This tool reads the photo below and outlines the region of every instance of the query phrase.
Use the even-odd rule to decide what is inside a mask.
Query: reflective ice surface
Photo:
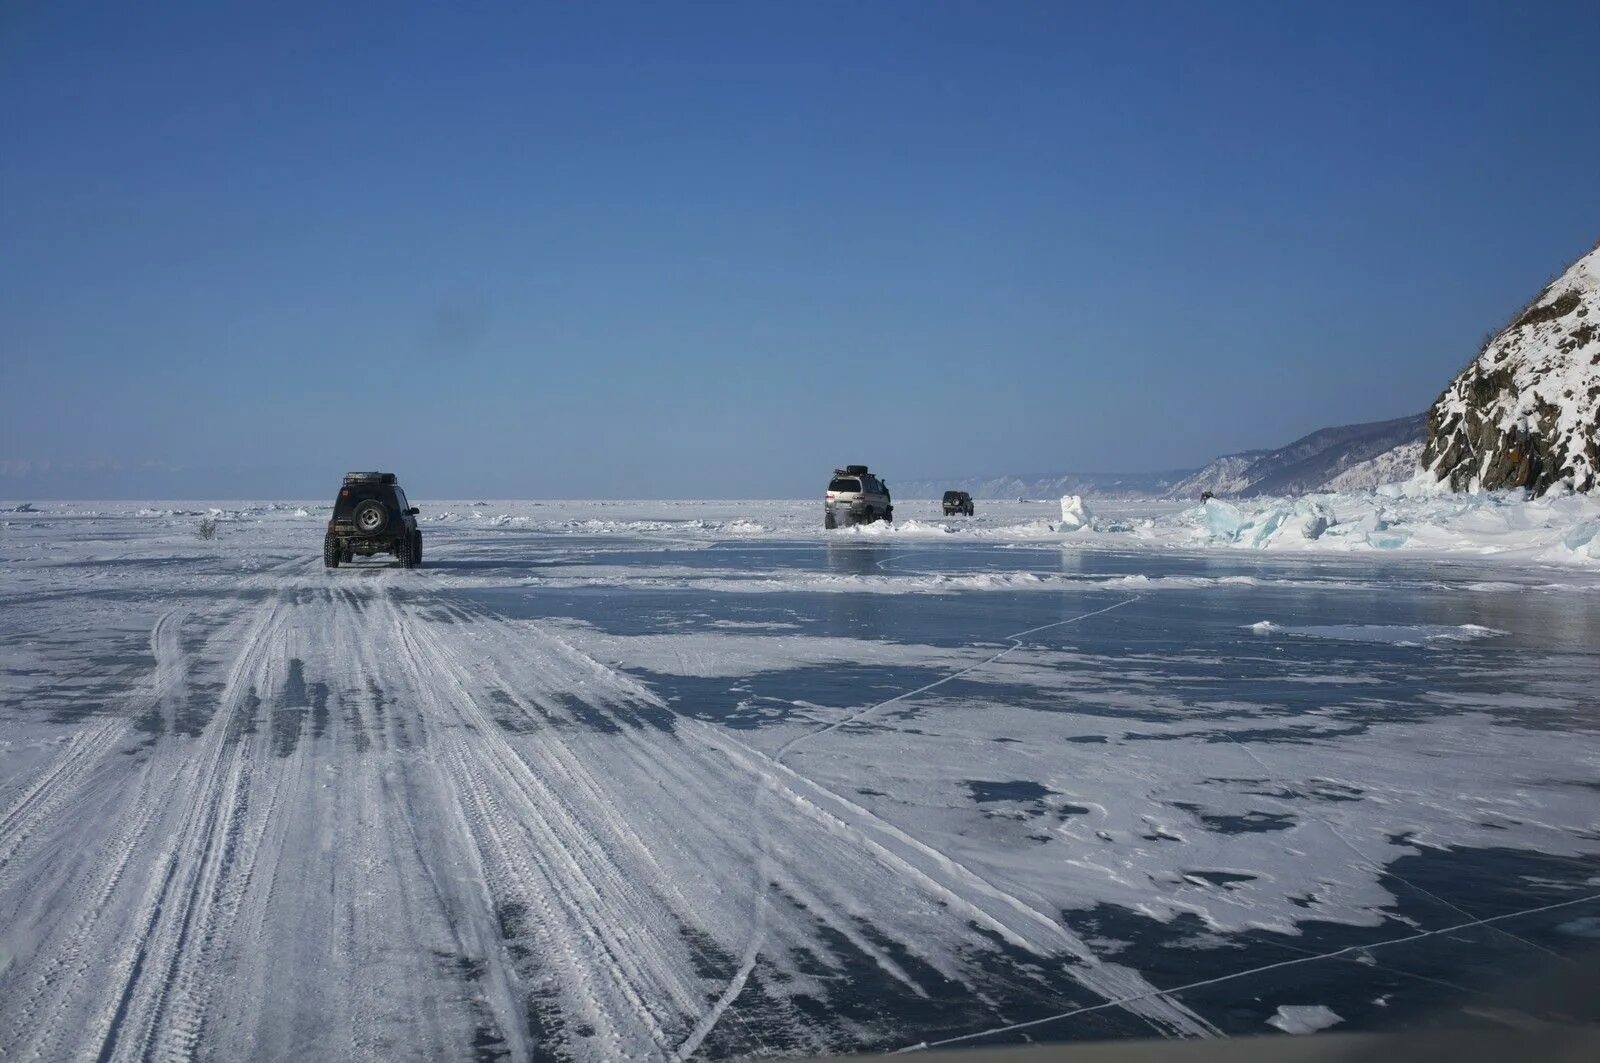
[[[0,585],[0,1054],[305,1058],[731,1056],[1003,1041],[1483,1024],[1559,1010],[1519,980],[1584,958],[1600,915],[1600,594],[1573,572],[1478,561],[1326,558],[1089,549],[1021,536],[820,536],[684,520],[679,509],[619,522],[602,505],[541,527],[486,519],[428,525],[425,569],[320,568],[318,513],[290,506],[238,508],[213,543],[196,539],[188,515],[129,507],[7,515]]]

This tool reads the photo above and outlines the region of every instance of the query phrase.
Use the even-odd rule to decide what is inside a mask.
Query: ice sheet
[[[1393,1015],[1437,1006],[1344,960],[1311,997],[1280,972],[1263,987],[1251,973],[1287,957],[1314,968],[1324,955],[1472,933],[1481,956],[1547,957],[1600,910],[1594,783],[1600,768],[1593,688],[1600,604],[1583,569],[1534,566],[1527,548],[1498,557],[1244,550],[1182,538],[1201,527],[1191,509],[1104,510],[1073,539],[1037,530],[1053,505],[1003,507],[972,529],[836,536],[811,526],[814,504],[464,504],[426,526],[428,566],[403,572],[381,562],[320,569],[321,506],[292,502],[59,506],[3,515],[0,585],[0,1055],[123,1058],[182,1054],[383,1059],[493,1053],[590,1059],[821,1053],[963,1038],[1025,1022],[1030,1037],[1191,1035],[1258,1030],[1281,1008],[1321,1004],[1363,1029],[1375,998]],[[219,509],[219,538],[199,540],[195,522]],[[1521,923],[1548,910],[1549,934]]]

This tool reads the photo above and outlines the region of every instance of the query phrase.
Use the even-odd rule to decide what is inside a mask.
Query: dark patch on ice
[[[1376,914],[1375,925],[1354,925],[1310,917],[1297,923],[1293,936],[1258,928],[1220,933],[1188,911],[1164,921],[1108,903],[1059,913],[1063,922],[1083,939],[1121,942],[1116,959],[1138,969],[1153,985],[1172,987],[1243,975],[1176,995],[1230,1035],[1258,1033],[1280,1004],[1323,1003],[1341,1015],[1352,1029],[1379,1030],[1461,1021],[1459,1008],[1477,1003],[1504,1006],[1507,992],[1526,971],[1549,971],[1552,957],[1517,940],[1527,939],[1564,957],[1582,958],[1586,944],[1560,930],[1575,918],[1600,917],[1600,901],[1514,917],[1503,922],[1354,953],[1315,958],[1409,937],[1415,933],[1583,897],[1594,890],[1588,881],[1600,871],[1600,857],[1572,858],[1502,849],[1429,849],[1394,860],[1381,882],[1396,900]],[[1554,1001],[1530,993],[1515,1006],[1543,1020],[1563,1023],[1600,1021],[1600,997]],[[1032,1031],[1039,1039],[1054,1040],[1071,1036],[1070,1021]],[[1299,909],[1313,913],[1320,901],[1312,894],[1287,898]],[[1183,943],[1206,938],[1221,939],[1233,947],[1195,949]],[[1297,961],[1258,974],[1242,973],[1286,961]]]
[[[538,732],[541,728],[516,699],[508,692],[500,688],[493,688],[487,691],[489,715],[503,729],[514,734],[526,734]]]
[[[304,677],[304,662],[298,658],[291,658],[288,663],[288,673],[280,700],[273,706],[270,717],[271,741],[273,754],[284,757],[291,755],[297,746],[306,717],[310,709],[308,692]]]
[[[1231,890],[1237,884],[1256,880],[1258,876],[1247,873],[1205,869],[1187,869],[1180,873],[1186,879]]]
[[[326,683],[318,681],[311,684],[309,689],[311,701],[311,732],[313,739],[322,738],[326,732],[330,719],[328,704],[330,692]]]
[[[135,730],[147,736],[146,746],[153,745],[167,730],[167,715],[162,705],[155,705],[134,717],[133,726]]]
[[[376,679],[369,677],[366,684],[370,706],[375,717],[381,721],[388,700]]]
[[[964,783],[970,791],[975,802],[982,803],[1001,801],[1022,801],[1037,802],[1055,792],[1038,783],[1024,780],[998,781],[965,780]]]
[[[1286,800],[1307,800],[1329,802],[1357,802],[1363,799],[1365,790],[1347,784],[1326,780],[1311,780],[1310,784],[1299,788],[1282,786],[1242,790],[1245,794],[1270,797]]]
[[[224,741],[237,742],[243,737],[256,735],[259,729],[258,722],[262,701],[256,688],[253,684],[248,690],[239,708],[227,722]]]
[[[1173,807],[1185,810],[1196,816],[1208,829],[1225,834],[1271,832],[1289,829],[1298,821],[1290,814],[1254,810],[1241,814],[1227,814],[1206,811],[1204,806],[1188,802],[1172,802]]]
[[[470,1045],[475,1063],[495,1063],[511,1058],[506,1036],[496,1020],[487,1002],[482,983],[488,966],[484,959],[435,949],[432,953],[442,969],[462,986],[456,1002],[465,1009],[471,1021],[472,1031]]]
[[[997,803],[1019,806],[1008,810],[985,810],[985,817],[1025,820],[1053,813],[1062,820],[1078,815],[1088,814],[1091,810],[1087,807],[1066,802],[1051,802],[1051,798],[1061,796],[1058,792],[1035,782],[1024,780],[994,781],[977,780],[963,780],[974,802],[980,804],[993,804]]]
[[[296,705],[308,705],[308,697],[304,674],[304,662],[296,656],[288,661],[288,674],[285,682],[284,699],[286,703]]]
[[[351,743],[358,754],[368,751],[373,744],[362,716],[361,707],[362,698],[359,691],[348,691],[340,697],[340,705],[343,710],[341,721],[344,730],[348,731]]]
[[[606,734],[618,734],[623,731],[616,716],[590,703],[579,696],[558,691],[553,697],[561,711],[572,718],[582,728]],[[657,729],[671,729],[669,725]]]

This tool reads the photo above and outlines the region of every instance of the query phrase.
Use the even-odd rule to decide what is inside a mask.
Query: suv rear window
[[[961,499],[962,493],[958,491],[951,490],[945,492],[943,498],[944,501],[955,501]]]
[[[376,499],[392,510],[403,508],[396,505],[396,494],[399,488],[378,484],[356,484],[342,487],[336,499],[334,508],[336,517],[347,517],[358,503],[367,499]]]
[[[857,479],[838,478],[831,481],[827,490],[834,492],[861,492],[861,482]]]

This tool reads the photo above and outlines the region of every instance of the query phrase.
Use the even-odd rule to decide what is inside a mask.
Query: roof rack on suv
[[[345,485],[374,483],[383,484],[394,484],[398,480],[393,472],[361,471],[353,471],[345,473],[344,480]]]
[[[849,465],[834,469],[834,476],[860,476],[869,474],[869,468],[865,465]]]

